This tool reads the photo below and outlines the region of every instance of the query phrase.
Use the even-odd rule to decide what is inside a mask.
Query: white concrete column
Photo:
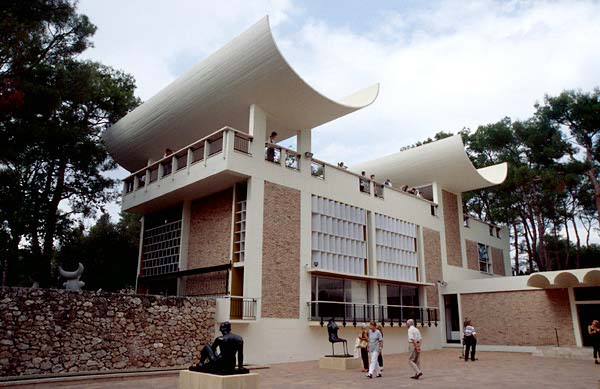
[[[574,290],[572,287],[568,287],[568,292],[570,308],[572,319],[572,323],[574,330],[574,334],[577,347],[583,347],[581,329],[577,310],[577,306],[575,300]]]
[[[432,185],[433,199],[436,204],[438,204],[437,211],[437,216],[444,227],[440,229],[440,240],[441,258],[442,276],[442,280],[446,279],[447,267],[448,265],[446,242],[444,218],[443,195],[441,186],[437,183],[433,182]]]
[[[179,270],[182,271],[187,270],[188,264],[188,258],[189,240],[190,232],[191,210],[191,200],[184,200],[182,210],[182,221],[180,242],[179,263]],[[185,279],[178,278],[177,286],[178,290],[178,295],[185,295]]]
[[[249,133],[253,138],[250,148],[252,155],[257,158],[264,159],[265,149],[265,143],[267,140],[267,117],[265,112],[258,106],[255,104],[251,104],[249,112]]]
[[[263,235],[264,203],[264,178],[253,177],[248,180],[247,190],[246,217],[246,240],[244,270],[244,278],[243,293],[244,297],[253,298],[257,298],[259,302],[257,309],[257,320],[260,315],[260,299],[262,295],[262,269]]]
[[[312,267],[312,195],[310,191],[302,190],[300,200],[300,211],[301,215],[300,222],[300,270],[300,319],[303,320],[309,317],[309,308],[307,304],[311,297],[311,275],[306,271]]]
[[[302,174],[310,176],[311,158],[306,157],[306,153],[312,153],[312,139],[311,141],[312,133],[312,129],[304,129],[306,130],[297,131],[297,150],[300,155],[299,167]]]

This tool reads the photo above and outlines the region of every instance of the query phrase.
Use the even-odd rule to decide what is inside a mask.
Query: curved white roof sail
[[[375,174],[377,180],[382,182],[388,178],[398,188],[405,184],[411,187],[418,187],[437,182],[445,189],[457,193],[494,186],[502,183],[507,175],[507,164],[503,163],[479,169],[475,168],[467,155],[460,134],[374,160],[368,161],[352,168],[356,172],[366,171],[368,175]]]
[[[294,135],[299,130],[313,128],[348,114],[373,103],[380,89],[378,84],[358,92],[339,102],[327,98],[308,85],[289,65],[277,47],[269,25],[268,17],[265,17],[245,32],[197,65],[104,132],[104,139],[109,152],[117,162],[129,171],[137,170],[145,166],[148,159],[158,159],[162,157],[165,148],[179,149],[225,126],[248,132],[249,110],[250,104],[258,104],[268,115],[268,127],[279,132],[279,139],[285,139]]]

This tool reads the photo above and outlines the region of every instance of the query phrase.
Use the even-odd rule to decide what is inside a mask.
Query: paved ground
[[[561,388],[597,388],[600,377],[600,365],[594,365],[592,360],[574,360],[533,357],[529,354],[518,353],[478,352],[479,361],[465,362],[459,358],[460,350],[445,349],[422,353],[422,368],[425,374],[418,382],[409,378],[412,373],[407,363],[407,354],[401,354],[384,356],[385,367],[383,378],[369,380],[359,371],[340,371],[319,369],[317,362],[288,363],[271,365],[271,368],[258,371],[262,388],[365,388],[371,386],[379,388],[399,388],[413,386],[428,388],[453,388],[458,387],[481,388]],[[177,387],[177,375],[144,378],[140,377],[121,379],[101,380],[42,384],[19,386],[19,388],[30,388],[47,389],[51,388],[88,389],[127,388],[136,389],[171,389]]]

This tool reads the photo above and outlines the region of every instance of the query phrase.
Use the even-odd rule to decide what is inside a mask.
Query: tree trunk
[[[571,221],[574,227],[574,231],[576,238],[576,264],[575,268],[580,268],[580,255],[581,245],[580,238],[577,227],[574,215],[574,213],[571,217]]]
[[[56,225],[58,218],[58,209],[62,196],[64,188],[64,183],[66,168],[66,164],[62,161],[59,165],[57,170],[56,185],[52,194],[45,220],[44,233],[44,237],[41,268],[42,272],[42,278],[49,287],[55,282],[52,276],[52,266],[51,262],[54,246],[54,238],[56,230]]]
[[[594,198],[598,213],[598,220],[600,224],[600,184],[597,179],[597,174],[596,170],[594,166],[593,154],[591,146],[586,146],[586,159],[590,166],[590,169],[586,172],[594,188]]]

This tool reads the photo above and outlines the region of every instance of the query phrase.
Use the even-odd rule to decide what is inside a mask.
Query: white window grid
[[[478,243],[479,263],[480,271],[484,273],[491,274],[492,274],[492,264],[491,259],[489,253],[489,248],[488,246],[481,243]]]
[[[144,239],[142,268],[145,276],[150,276],[164,274],[178,271],[179,265],[179,257],[181,238],[181,220],[177,220],[148,229],[144,231]]]
[[[234,252],[234,255],[236,255],[239,262],[244,262],[245,258],[245,248],[246,240],[245,242],[246,230],[246,209],[247,203],[245,199],[241,201],[237,202],[236,213],[239,217],[239,219],[236,223],[235,230],[235,244],[239,245],[239,250]]]
[[[346,273],[364,275],[367,255],[367,249],[365,233],[366,219],[366,210],[319,196],[312,195],[312,267]]]
[[[418,281],[418,275],[417,232],[416,224],[407,222],[381,214],[375,213],[376,242],[377,275],[383,278],[401,281]]]

